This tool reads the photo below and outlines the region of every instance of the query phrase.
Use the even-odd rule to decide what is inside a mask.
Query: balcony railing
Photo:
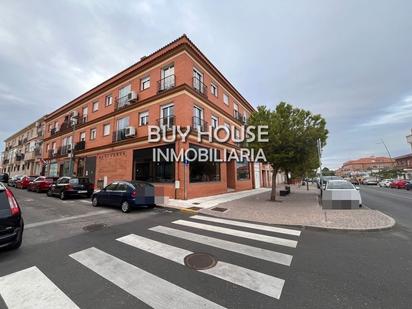
[[[53,158],[57,156],[57,154],[56,150],[52,149],[48,150],[48,158]]]
[[[196,77],[193,77],[192,81],[193,81],[192,85],[194,89],[202,95],[206,97],[207,97],[207,87],[201,80]]]
[[[24,160],[24,154],[22,153],[20,154],[16,154],[15,160],[19,162],[20,161]]]
[[[165,117],[161,118],[160,117],[157,121],[157,125],[163,130],[167,130],[173,128],[171,127],[175,125],[175,116],[173,115]]]
[[[76,151],[84,150],[85,148],[86,141],[85,143],[85,141],[81,141],[77,143],[76,144],[74,148],[75,152]]]
[[[113,134],[113,142],[118,142],[126,139],[127,138],[126,135],[126,129],[119,129],[121,130],[114,131]]]
[[[175,75],[170,75],[158,81],[158,93],[165,91],[166,91],[175,87]]]
[[[71,152],[72,146],[73,145],[70,144],[60,147],[60,154],[63,155],[69,154]]]
[[[34,152],[35,156],[41,156],[42,155],[42,151],[41,147],[38,147],[34,149]]]
[[[52,136],[53,135],[54,135],[58,133],[60,131],[56,128],[52,128],[50,132]]]
[[[192,129],[199,131],[200,131],[204,132],[208,130],[207,125],[208,127],[208,123],[201,118],[193,116],[192,119]]]
[[[4,159],[3,161],[3,165],[9,164],[10,160],[9,162],[9,159]]]
[[[234,117],[235,119],[240,121],[243,122],[243,117],[241,113],[239,111],[235,110],[234,111]]]
[[[138,101],[138,97],[136,93],[134,92],[130,92],[130,93],[122,97],[118,98],[116,98],[115,110],[119,110],[124,108],[128,106],[137,102]]]

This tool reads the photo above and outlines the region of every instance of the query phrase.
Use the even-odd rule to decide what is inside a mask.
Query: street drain
[[[227,211],[227,208],[217,207],[213,208],[211,210],[220,212],[224,212]]]
[[[203,270],[208,269],[214,267],[217,263],[217,259],[213,256],[209,254],[205,253],[193,253],[189,255],[187,255],[184,259],[184,261],[185,265],[192,269],[197,270]]]
[[[108,226],[105,224],[92,224],[90,225],[85,226],[84,225],[83,230],[90,232],[101,230],[106,227]]]

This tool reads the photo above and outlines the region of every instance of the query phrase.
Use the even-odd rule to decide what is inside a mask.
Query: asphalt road
[[[401,222],[391,230],[376,232],[329,232],[304,229],[299,236],[286,234],[282,230],[268,231],[261,227],[237,226],[228,223],[204,221],[179,212],[172,212],[161,209],[135,211],[126,215],[116,209],[94,208],[85,200],[75,200],[64,203],[57,199],[16,190],[16,195],[22,205],[27,225],[23,246],[17,251],[0,252],[0,292],[5,302],[15,301],[18,307],[33,297],[37,301],[49,300],[54,308],[150,308],[215,308],[219,306],[230,308],[410,308],[412,301],[412,259],[410,217],[410,192],[388,190],[369,187],[360,189],[366,206],[384,211]],[[204,252],[216,258],[220,262],[210,270],[198,271],[182,265],[183,257],[191,252]],[[253,279],[253,284],[244,281],[245,276]],[[25,298],[18,292],[24,290]]]

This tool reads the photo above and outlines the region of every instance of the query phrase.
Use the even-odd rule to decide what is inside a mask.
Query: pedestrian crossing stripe
[[[221,261],[218,261],[215,267],[198,271],[224,280],[274,298],[279,299],[281,294],[284,283],[284,280],[279,278],[261,273],[256,271],[232,264]],[[188,255],[192,254],[193,252],[166,244],[157,241],[133,234],[131,234],[117,239],[119,241],[134,247],[175,262],[184,265],[184,258]]]
[[[297,241],[288,239],[281,238],[277,237],[254,233],[233,229],[217,226],[194,222],[183,220],[177,220],[172,222],[172,223],[189,227],[210,231],[228,235],[240,237],[269,243],[279,245],[296,248],[297,244]]]
[[[301,232],[297,230],[277,227],[264,225],[245,222],[233,220],[224,219],[220,218],[204,216],[200,215],[196,215],[189,217],[192,219],[207,221],[217,223],[221,223],[225,224],[253,229],[278,233],[296,236],[300,236]]]
[[[282,264],[280,265],[290,266],[292,261],[292,256],[288,254],[281,253],[256,247],[220,239],[198,234],[176,229],[163,226],[155,226],[157,227],[149,228],[149,230],[175,237],[199,243],[228,251],[234,252],[245,255],[275,263]]]
[[[79,307],[67,296],[44,274],[36,267],[34,266],[29,268],[10,274],[0,278],[0,290],[1,296],[9,309],[35,308],[50,309],[60,308],[75,309]]]
[[[182,288],[154,275],[94,247],[93,247],[69,255],[75,260],[117,286],[145,303],[153,308],[158,309],[183,308],[199,308],[212,309],[225,308],[217,304]]]

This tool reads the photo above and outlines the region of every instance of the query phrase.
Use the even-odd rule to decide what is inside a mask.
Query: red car
[[[397,180],[393,181],[390,185],[391,188],[404,189],[406,189],[406,185],[408,184],[408,181],[403,179],[399,180]]]
[[[52,185],[53,183],[57,181],[58,177],[49,177],[41,176],[37,178],[34,181],[29,184],[28,190],[30,191],[34,191],[38,193],[43,192],[47,192]]]
[[[21,179],[16,181],[16,188],[25,189],[30,185],[28,184],[39,176],[23,176]]]

